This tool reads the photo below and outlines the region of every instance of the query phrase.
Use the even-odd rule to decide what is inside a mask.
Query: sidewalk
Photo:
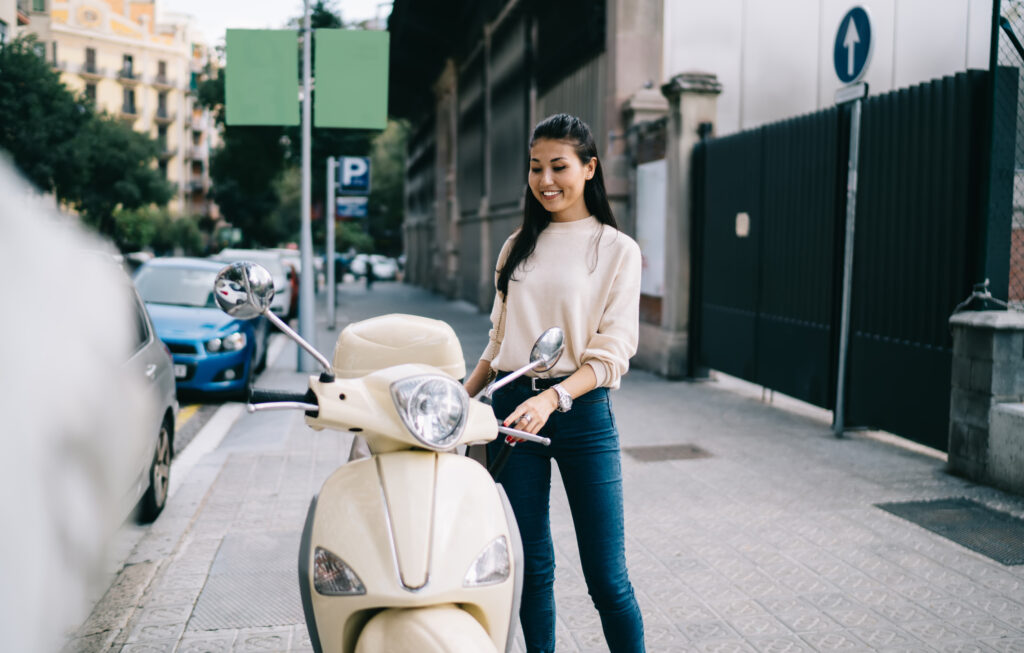
[[[624,448],[647,448],[623,456],[629,568],[644,616],[648,651],[1024,651],[1024,566],[1004,566],[874,506],[879,503],[963,496],[1018,516],[1024,515],[1024,500],[947,475],[942,460],[861,435],[835,440],[822,413],[813,409],[787,410],[760,401],[760,389],[739,382],[673,383],[633,370],[613,398]],[[298,595],[295,566],[298,539],[308,502],[326,476],[347,457],[350,436],[309,431],[297,413],[242,414],[218,447],[198,461],[164,513],[140,541],[112,587],[69,646],[73,651],[310,651]],[[469,369],[486,343],[488,319],[471,307],[396,283],[377,283],[369,293],[359,284],[342,285],[338,295],[338,324],[389,312],[415,313],[449,321],[461,339]],[[552,520],[557,559],[558,651],[606,651],[597,614],[586,592],[565,496],[557,483],[552,492]],[[260,385],[299,390],[305,377],[295,372],[296,349],[290,343]],[[320,296],[318,347],[330,357],[337,331],[328,332]]]

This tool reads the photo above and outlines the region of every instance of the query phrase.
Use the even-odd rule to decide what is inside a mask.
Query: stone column
[[[670,379],[687,377],[690,356],[689,343],[691,280],[691,234],[694,217],[692,213],[692,152],[700,137],[700,126],[705,123],[715,124],[718,98],[722,88],[714,73],[687,72],[675,76],[660,89],[669,104],[668,116],[666,225],[665,252],[665,290],[660,328],[641,324],[641,337],[645,350],[642,365]]]
[[[954,340],[948,456],[948,470],[972,480],[1024,494],[1024,313],[1011,311],[970,311],[955,314],[950,320]]]

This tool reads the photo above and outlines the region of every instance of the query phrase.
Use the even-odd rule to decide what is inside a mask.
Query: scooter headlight
[[[511,569],[507,539],[503,534],[490,543],[478,556],[467,572],[464,581],[464,587],[473,587],[497,584],[503,582],[509,577]]]
[[[419,441],[431,449],[442,450],[450,448],[459,438],[465,426],[469,403],[469,398],[463,386],[453,379],[443,375],[422,375],[403,379],[392,384],[390,389],[394,403],[406,427]]]
[[[339,596],[362,595],[366,593],[365,587],[354,571],[339,557],[323,548],[316,547],[314,555],[314,566],[313,573],[315,590],[321,595]]]

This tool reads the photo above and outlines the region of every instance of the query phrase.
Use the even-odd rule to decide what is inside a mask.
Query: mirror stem
[[[334,378],[333,368],[330,362],[319,352],[275,314],[269,310],[265,310],[265,314],[269,321],[291,338],[319,362],[325,372],[320,376],[322,382],[332,382]]]
[[[484,397],[491,397],[494,392],[522,376],[527,372],[543,364],[544,360],[538,360],[527,364],[499,380],[495,380],[484,390]]]

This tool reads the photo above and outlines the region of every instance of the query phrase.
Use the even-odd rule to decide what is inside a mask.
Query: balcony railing
[[[164,107],[158,107],[154,115],[154,119],[157,123],[164,124],[168,124],[175,121],[176,113],[168,110]]]
[[[133,122],[138,118],[138,114],[137,109],[135,105],[122,105],[120,113],[120,118],[126,121]]]
[[[98,78],[106,76],[106,71],[103,69],[96,66],[95,63],[88,63],[84,63],[79,67],[78,74],[84,77],[94,77]]]
[[[176,147],[170,147],[166,145],[162,145],[160,149],[159,155],[158,155],[161,160],[165,160],[169,159],[173,157],[177,154],[178,150]]]
[[[140,80],[140,75],[131,69],[123,68],[118,71],[118,79],[123,82],[130,83],[138,83]]]
[[[171,89],[176,88],[176,84],[174,80],[169,79],[165,74],[159,74],[152,78],[152,85],[154,86]]]

